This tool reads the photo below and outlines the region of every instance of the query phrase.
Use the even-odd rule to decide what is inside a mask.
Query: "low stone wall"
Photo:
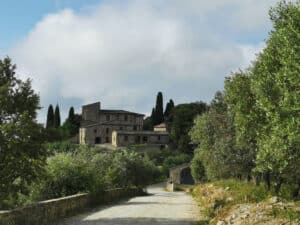
[[[170,192],[174,192],[175,190],[175,184],[173,182],[169,181],[166,183],[166,190]]]
[[[101,196],[95,196],[88,194],[79,194],[71,196],[55,199],[39,202],[32,205],[12,210],[4,211],[0,211],[0,225],[47,225],[52,223],[60,219],[71,216],[75,215],[88,209],[89,208],[99,205],[112,202],[117,201],[123,198],[136,196],[144,194],[141,188],[131,188],[129,189],[114,189],[105,191]]]

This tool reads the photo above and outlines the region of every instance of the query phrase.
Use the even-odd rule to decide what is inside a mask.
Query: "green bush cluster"
[[[53,155],[46,160],[45,171],[38,181],[26,187],[30,191],[24,195],[20,193],[16,196],[7,198],[5,207],[9,208],[26,204],[36,201],[44,200],[76,194],[90,192],[88,193],[98,194],[105,190],[113,188],[123,188],[136,186],[143,187],[153,182],[161,176],[160,170],[155,165],[152,161],[132,151],[119,151],[107,153],[101,149],[84,146],[75,146],[64,143],[59,143],[49,145],[55,150]]]
[[[300,197],[300,75],[300,50],[299,46],[300,38],[300,4],[284,1],[280,1],[278,5],[270,10],[270,17],[273,24],[273,28],[267,41],[266,46],[247,70],[238,72],[225,79],[225,92],[219,92],[211,103],[209,111],[196,119],[195,124],[190,133],[193,142],[198,145],[193,165],[193,172],[203,165],[205,169],[205,174],[210,180],[231,178],[248,179],[255,179],[258,183],[263,180],[268,190],[274,190],[278,195],[285,185],[295,188],[292,194],[293,198]],[[199,180],[199,173],[194,174],[195,178]]]

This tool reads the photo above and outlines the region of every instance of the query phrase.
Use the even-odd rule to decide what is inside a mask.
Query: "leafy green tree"
[[[196,153],[191,163],[191,172],[193,177],[196,182],[197,183],[198,183],[206,181],[207,178],[206,177],[205,169],[202,162],[201,155]]]
[[[256,106],[256,101],[255,96],[251,88],[251,72],[244,72],[240,71],[225,79],[225,88],[226,92],[225,99],[228,106],[228,113],[232,116],[236,137],[236,147],[242,149],[247,157],[247,161],[249,169],[249,175],[250,177],[250,172],[255,166],[255,161],[257,146],[257,135],[259,128],[263,121],[263,117],[259,110]]]
[[[162,167],[163,172],[167,177],[169,174],[169,169],[176,166],[186,163],[187,163],[191,161],[191,157],[190,155],[179,152],[165,158],[163,162]]]
[[[153,122],[152,117],[147,117],[144,119],[143,126],[143,130],[153,130]]]
[[[61,120],[59,107],[60,106],[56,105],[54,116],[54,126],[55,128],[59,128],[61,124]]]
[[[61,132],[64,140],[65,139],[70,138],[74,136],[79,133],[80,122],[81,118],[80,116],[76,115],[73,107],[71,107],[69,111],[69,113],[68,117],[61,127]]]
[[[190,132],[193,143],[198,144],[198,147],[194,159],[198,161],[201,160],[203,166],[204,166],[207,177],[210,180],[234,177],[248,177],[251,172],[252,167],[248,165],[251,164],[253,159],[249,158],[247,152],[243,149],[236,146],[236,142],[235,131],[233,123],[233,117],[228,113],[227,109],[228,107],[224,99],[224,93],[217,92],[214,99],[211,103],[209,111],[202,115],[197,117],[194,125]],[[193,177],[198,177],[195,173]]]
[[[257,61],[252,68],[252,81],[251,85],[256,101],[256,106],[264,117],[264,121],[260,122],[257,141],[258,149],[256,161],[256,171],[269,175],[275,180],[275,190],[279,191],[282,183],[287,182],[300,183],[300,146],[299,148],[300,126],[300,91],[300,49],[299,45],[300,39],[300,7],[299,3],[289,3],[282,1],[270,11],[270,16],[274,27],[266,44],[266,47],[259,56]]]
[[[178,148],[181,152],[192,154],[193,152],[194,147],[191,141],[189,134],[188,134],[190,130],[193,125],[194,120],[197,115],[201,115],[203,113],[207,110],[207,106],[206,103],[202,102],[195,102],[197,103],[182,104],[178,105],[173,109],[171,114],[172,118],[172,122],[169,121],[168,126],[170,130],[170,135],[172,143],[173,141],[174,148]]]
[[[55,127],[54,126],[54,113],[53,106],[50,104],[48,108],[47,119],[46,123],[46,127],[47,129]]]
[[[18,193],[25,193],[28,191],[26,187],[40,176],[44,169],[47,153],[43,146],[43,141],[42,126],[36,123],[37,110],[40,109],[39,104],[39,97],[32,89],[30,80],[23,81],[17,78],[15,72],[16,66],[12,64],[10,58],[6,58],[0,61],[0,190],[0,207],[7,207],[11,204],[15,204],[18,199]]]

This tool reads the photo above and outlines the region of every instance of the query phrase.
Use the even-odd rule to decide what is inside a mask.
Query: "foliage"
[[[210,110],[206,113],[196,118],[195,124],[190,133],[193,142],[199,145],[195,156],[195,160],[202,160],[202,164],[204,165],[206,173],[208,179],[214,180],[215,179],[235,177],[245,177],[249,176],[253,167],[253,159],[247,150],[236,145],[235,130],[233,124],[233,117],[227,112],[227,105],[224,98],[224,93],[218,92],[215,97],[210,106]]]
[[[256,172],[269,173],[279,186],[284,181],[299,183],[300,171],[300,94],[300,87],[300,53],[299,44],[300,38],[299,34],[300,30],[300,5],[291,3],[281,2],[269,12],[272,20],[274,27],[267,42],[267,46],[260,55],[252,70],[252,87],[256,100],[256,105],[264,116],[264,120],[259,126],[257,142],[258,144],[258,150],[256,160]]]
[[[77,151],[78,149],[78,145],[70,143],[71,142],[65,141],[61,141],[63,142],[50,142],[45,144],[46,148],[51,154],[62,153],[73,153]]]
[[[172,118],[172,122],[168,125],[170,128],[170,133],[171,141],[173,142],[175,150],[176,149],[180,149],[178,150],[185,153],[192,154],[193,152],[193,145],[191,144],[191,140],[189,136],[189,131],[193,125],[193,122],[196,116],[201,114],[205,112],[207,110],[207,106],[206,103],[202,102],[195,102],[197,103],[182,104],[178,105],[173,109],[171,114]]]
[[[197,118],[191,133],[194,143],[199,145],[197,155],[202,161],[209,178],[226,178],[234,176],[255,176],[258,181],[261,176],[264,180],[269,190],[274,183],[274,192],[279,193],[282,186],[286,183],[295,188],[293,196],[298,197],[300,190],[300,94],[300,49],[299,45],[300,39],[300,4],[282,1],[278,5],[270,10],[270,18],[273,23],[273,27],[264,49],[258,56],[256,61],[245,71],[240,71],[225,79],[224,106],[220,111],[215,109],[213,102],[209,112],[202,116]]]
[[[89,192],[93,194],[101,194],[105,189],[138,186],[142,187],[151,183],[158,179],[161,175],[159,170],[151,161],[132,151],[123,151],[108,153],[102,151],[102,149],[83,146],[70,145],[66,143],[51,143],[46,146],[55,154],[48,158],[46,166],[46,173],[35,183],[29,186],[31,192],[26,196],[21,196],[23,202],[19,201],[21,203],[26,203],[70,195],[82,192]]]
[[[55,128],[59,128],[61,124],[61,120],[59,107],[60,106],[56,105],[54,115],[54,126]]]
[[[79,133],[79,132],[81,117],[80,115],[75,114],[74,109],[72,106],[69,111],[69,113],[68,117],[61,127],[61,131],[64,139],[73,137],[74,136]]]
[[[79,192],[84,192],[88,191],[93,181],[92,178],[92,168],[90,168],[89,163],[84,157],[78,155],[75,157],[70,153],[59,153],[54,156],[48,159],[47,168],[46,166],[47,174],[46,179],[40,183],[43,183],[40,190],[39,199],[48,199],[53,198],[75,194]]]
[[[42,127],[36,121],[36,112],[39,108],[39,96],[32,90],[30,80],[23,81],[17,78],[15,72],[16,66],[12,64],[10,58],[6,58],[0,61],[0,190],[0,207],[4,207],[11,202],[18,199],[18,193],[28,193],[27,186],[39,177],[44,170],[44,166],[47,154],[47,152],[43,147],[43,142]],[[7,202],[8,197],[11,200]]]
[[[171,118],[169,118],[173,109],[175,106],[175,105],[172,99],[170,99],[166,106],[166,108],[164,114],[165,121],[167,121]]]
[[[146,117],[143,122],[143,130],[147,130],[152,131],[153,129],[153,125],[152,116],[148,117]]]
[[[225,213],[229,210],[231,206],[239,204],[252,203],[257,203],[267,199],[272,195],[265,189],[263,185],[258,186],[254,184],[249,182],[239,181],[232,179],[227,180],[221,180],[214,182],[201,184],[197,186],[193,189],[193,194],[196,199],[205,210],[203,212],[210,221],[212,218]],[[227,200],[230,199],[230,201]]]
[[[163,96],[161,92],[158,92],[156,100],[156,104],[154,113],[152,118],[153,122],[153,125],[157,125],[163,122],[164,121],[164,117],[163,102]]]
[[[206,177],[205,169],[203,165],[202,160],[200,156],[200,154],[195,154],[194,158],[192,159],[191,166],[191,172],[194,179],[197,183],[200,183],[206,181],[207,178]]]
[[[46,129],[53,128],[54,126],[54,113],[53,106],[50,104],[48,108],[47,117],[46,125]]]
[[[162,168],[163,172],[167,177],[169,174],[169,169],[178,165],[179,165],[190,162],[191,160],[191,156],[187,154],[181,153],[176,152],[178,153],[173,152],[175,153],[171,156],[169,156],[163,161]]]
[[[142,157],[138,154],[134,152],[128,152],[123,152],[115,154],[111,165],[107,171],[106,178],[110,186],[116,187],[137,186],[144,186],[154,181],[159,175],[159,171],[152,162]]]

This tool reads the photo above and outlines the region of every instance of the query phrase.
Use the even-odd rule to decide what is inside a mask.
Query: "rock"
[[[227,224],[223,221],[218,221],[216,225],[225,225]]]
[[[226,200],[226,202],[232,202],[233,200],[233,198],[232,197],[228,197]]]
[[[279,202],[279,198],[276,196],[272,197],[271,197],[268,202],[272,204],[278,203]]]
[[[237,215],[236,214],[232,214],[230,218],[230,220],[233,220],[237,218]]]
[[[248,213],[244,214],[240,217],[243,219],[245,219],[249,217],[251,215]]]

